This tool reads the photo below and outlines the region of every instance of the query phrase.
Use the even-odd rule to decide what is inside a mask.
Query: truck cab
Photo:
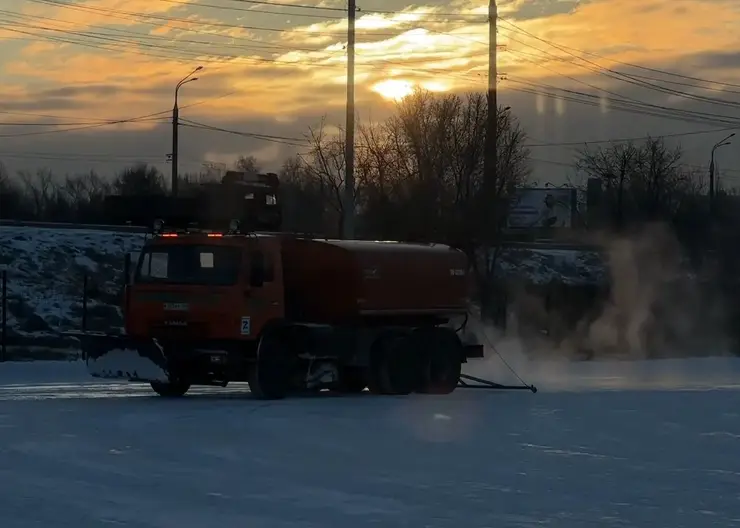
[[[235,340],[254,340],[268,321],[283,318],[283,291],[279,240],[271,236],[254,235],[248,236],[234,233],[171,231],[156,234],[144,247],[134,268],[131,281],[126,287],[124,315],[126,334],[133,337],[154,337],[174,342],[200,340],[212,342]]]

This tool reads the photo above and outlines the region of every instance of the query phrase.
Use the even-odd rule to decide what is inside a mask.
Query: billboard
[[[517,189],[510,205],[507,220],[507,228],[514,229],[569,228],[573,227],[573,219],[576,208],[576,188],[522,188]]]

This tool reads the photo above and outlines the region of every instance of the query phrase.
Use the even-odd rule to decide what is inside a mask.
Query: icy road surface
[[[270,403],[252,401],[243,386],[221,390],[201,389],[176,402],[152,396],[147,386],[95,382],[75,363],[0,364],[0,524],[3,528],[164,527],[172,528],[393,527],[425,528],[590,527],[700,528],[740,526],[740,408],[740,363],[698,360],[674,374],[675,362],[647,367],[572,366],[559,369],[556,383],[549,383],[543,368],[535,372],[544,389],[537,394],[460,391],[448,397],[313,397]]]

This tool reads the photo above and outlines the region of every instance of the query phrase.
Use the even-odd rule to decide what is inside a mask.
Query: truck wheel
[[[421,366],[414,348],[409,346],[408,338],[404,335],[389,335],[378,339],[371,350],[370,372],[368,386],[371,392],[375,394],[392,395],[407,395],[414,391],[418,386],[420,367]]]
[[[150,383],[152,389],[160,396],[170,398],[181,397],[185,395],[190,388],[190,384],[182,381],[170,381],[168,382],[154,381]]]
[[[252,393],[255,398],[263,400],[278,400],[286,397],[290,386],[290,366],[287,360],[289,353],[282,339],[273,331],[261,338],[258,347],[256,360],[249,372],[248,382]]]
[[[423,378],[419,392],[430,394],[451,394],[458,385],[462,366],[462,360],[464,353],[463,347],[457,335],[450,330],[442,328],[436,328],[425,337],[426,347],[423,364]]]

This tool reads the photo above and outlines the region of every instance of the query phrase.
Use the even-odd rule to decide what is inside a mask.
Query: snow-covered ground
[[[0,226],[0,269],[6,270],[8,290],[8,326],[15,343],[22,342],[25,346],[40,348],[70,345],[59,337],[59,332],[80,328],[82,311],[82,296],[84,276],[88,275],[90,295],[88,306],[88,319],[91,329],[116,331],[121,325],[118,307],[125,253],[138,251],[143,243],[143,234],[77,229],[59,229],[7,226]]]
[[[3,528],[124,526],[144,528],[237,527],[261,528],[434,527],[460,528],[581,527],[707,528],[740,526],[740,360],[699,359],[631,364],[520,364],[541,392],[457,391],[448,397],[334,397],[326,395],[267,403],[252,400],[245,386],[198,390],[174,402],[153,396],[146,386],[99,382],[87,377],[81,363],[0,363],[0,516]],[[487,361],[475,370],[489,372],[501,368]]]

